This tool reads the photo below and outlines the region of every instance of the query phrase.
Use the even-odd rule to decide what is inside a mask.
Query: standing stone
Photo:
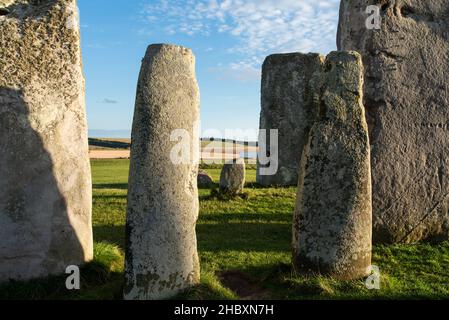
[[[244,159],[238,159],[230,162],[226,163],[223,167],[220,178],[220,192],[225,194],[232,195],[237,195],[242,193],[244,189],[246,172],[245,163]]]
[[[361,52],[366,68],[365,105],[370,133],[372,152],[374,235],[375,242],[392,243],[411,243],[421,240],[449,239],[449,85],[448,81],[449,67],[448,61],[449,49],[449,0],[424,1],[420,0],[398,1],[348,0],[341,3],[338,45],[342,50],[355,50]],[[368,30],[364,24],[369,15],[364,12],[369,4],[376,4],[381,10],[381,30]]]
[[[260,169],[263,165],[259,160],[257,174],[257,183],[264,186],[296,186],[298,181],[298,168],[303,148],[306,142],[307,134],[312,124],[309,81],[315,71],[321,70],[322,58],[319,54],[310,54],[292,53],[290,54],[276,54],[267,57],[263,65],[262,78],[261,102],[262,106],[260,121],[260,129],[270,130],[279,130],[278,143],[278,169],[275,175],[262,175]],[[270,156],[270,135],[267,131],[267,155]],[[264,142],[259,141],[259,147]]]
[[[142,64],[138,85],[132,136],[131,161],[129,183],[127,220],[126,271],[125,299],[151,300],[169,298],[199,282],[199,263],[195,228],[199,210],[197,182],[200,142],[197,126],[199,125],[199,91],[195,75],[195,59],[191,50],[178,46],[161,44],[149,46]],[[177,132],[183,134],[182,147],[178,148],[179,142],[173,140],[173,133],[177,137]],[[177,157],[179,151],[188,150],[189,154],[180,152],[182,163]]]
[[[210,177],[206,171],[202,170],[201,169],[198,173],[198,187],[201,188],[208,188],[212,187],[214,183],[212,178]]]
[[[372,216],[371,193],[370,150],[367,126],[362,102],[363,76],[363,68],[360,55],[355,52],[333,52],[327,57],[323,73],[316,76],[313,82],[315,106],[318,114],[318,120],[311,129],[309,139],[302,156],[297,202],[293,226],[294,265],[298,270],[306,272],[312,271],[333,276],[340,279],[355,279],[368,275],[370,271],[372,244],[371,240]]]
[[[77,6],[75,0],[31,1],[20,0],[0,1],[0,203],[0,281],[15,280],[27,280],[65,272],[67,266],[83,264],[93,258],[93,243],[91,217],[91,181],[85,108],[84,83],[82,68]]]

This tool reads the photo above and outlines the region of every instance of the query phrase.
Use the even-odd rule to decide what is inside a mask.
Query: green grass
[[[26,282],[20,282],[12,281],[0,287],[0,299],[6,299],[21,300],[25,299],[36,300],[71,300],[76,299],[93,300],[102,299],[106,300],[121,299],[123,273],[124,257],[122,249],[115,245],[103,242],[96,242],[94,249],[94,261],[82,267],[80,271],[81,279],[80,283],[82,290],[68,291],[65,285],[67,275],[55,276],[45,279],[39,279]]]
[[[210,190],[200,190],[200,216],[197,227],[198,245],[201,262],[201,284],[180,296],[187,299],[230,299],[253,298],[282,299],[445,299],[449,297],[449,243],[434,245],[428,244],[384,246],[375,246],[373,263],[381,269],[381,290],[370,291],[364,285],[364,281],[339,281],[320,276],[310,277],[295,275],[290,264],[291,251],[290,246],[292,213],[294,209],[296,188],[258,188],[255,184],[255,167],[247,169],[248,199],[237,199],[230,201],[222,201],[209,197]],[[95,261],[83,268],[82,291],[68,292],[64,289],[65,277],[57,277],[25,283],[11,283],[0,287],[0,298],[65,299],[120,299],[123,280],[124,233],[128,171],[129,160],[94,160],[92,166],[94,191],[93,202],[93,220],[95,243]],[[221,169],[213,166],[204,168],[217,183]],[[235,278],[234,285],[229,279]],[[235,287],[235,281],[240,285]]]

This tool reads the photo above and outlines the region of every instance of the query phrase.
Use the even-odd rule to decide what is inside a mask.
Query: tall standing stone
[[[12,0],[0,2],[0,228],[0,281],[15,280],[26,280],[65,272],[69,265],[78,265],[93,259],[93,243],[91,217],[91,181],[85,108],[84,83],[82,68],[77,6],[75,0],[57,0],[41,1]]]
[[[199,208],[197,181],[199,154],[200,149],[198,128],[199,122],[199,91],[195,75],[195,58],[190,49],[172,45],[150,45],[142,64],[138,85],[132,136],[132,140],[127,219],[126,272],[125,299],[133,300],[162,299],[172,297],[183,290],[199,282],[199,265],[195,227],[198,216]],[[184,134],[181,147],[176,139],[177,133]],[[180,152],[189,150],[190,154]]]
[[[310,131],[309,139],[302,156],[297,202],[293,226],[293,260],[297,269],[306,272],[310,271],[333,276],[342,279],[357,279],[370,273],[372,241],[371,237],[372,219],[370,159],[370,150],[367,126],[362,102],[363,96],[363,68],[360,54],[353,52],[333,52],[327,56],[323,74],[317,74],[313,81],[315,106],[319,118]]]
[[[263,65],[262,78],[261,101],[262,107],[260,119],[260,129],[271,130],[278,130],[278,169],[275,175],[261,175],[260,168],[266,166],[259,161],[257,175],[257,182],[264,186],[296,186],[298,181],[298,168],[303,148],[305,144],[308,131],[312,125],[311,116],[311,107],[309,81],[315,71],[321,70],[322,58],[317,54],[310,54],[292,53],[290,54],[276,54],[267,57]],[[267,154],[271,156],[269,130],[267,132]],[[263,145],[261,140],[258,145]]]
[[[424,1],[420,0],[398,1],[348,0],[341,3],[338,45],[341,50],[355,50],[361,52],[366,68],[365,103],[372,147],[373,198],[374,212],[374,238],[376,242],[408,243],[424,240],[449,239],[449,86],[448,82],[449,66],[447,58],[449,54],[449,2],[445,0]],[[374,4],[380,8],[381,18],[380,30],[367,30],[365,23],[369,15],[365,13],[367,6]]]

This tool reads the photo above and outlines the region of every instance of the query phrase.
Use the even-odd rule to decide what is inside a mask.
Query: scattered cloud
[[[206,37],[215,33],[227,35],[236,39],[236,44],[228,50],[230,54],[234,54],[236,60],[223,68],[233,71],[239,70],[245,74],[242,78],[246,78],[250,75],[259,77],[260,72],[254,72],[261,64],[266,56],[273,53],[298,52],[319,52],[324,54],[335,48],[335,40],[340,0],[157,0],[144,5],[143,12],[144,19],[149,23],[162,23],[165,27],[164,31],[169,35],[180,34],[191,36],[197,35]]]
[[[221,65],[209,69],[208,71],[217,75],[217,79],[222,80],[228,79],[237,80],[243,82],[248,82],[252,81],[256,79],[260,79],[260,68],[256,67],[252,64],[242,61],[238,62],[232,62],[225,66]]]
[[[116,104],[119,102],[117,101],[112,99],[106,98],[104,99],[99,103],[106,104]]]

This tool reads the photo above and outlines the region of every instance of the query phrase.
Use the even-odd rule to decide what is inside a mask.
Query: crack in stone
[[[424,215],[422,219],[402,238],[400,242],[405,242],[410,235],[421,225],[425,222],[424,221],[428,219],[432,214],[433,213],[437,211],[437,210],[444,201],[449,197],[449,193],[448,193],[438,202],[435,205],[428,213]]]

